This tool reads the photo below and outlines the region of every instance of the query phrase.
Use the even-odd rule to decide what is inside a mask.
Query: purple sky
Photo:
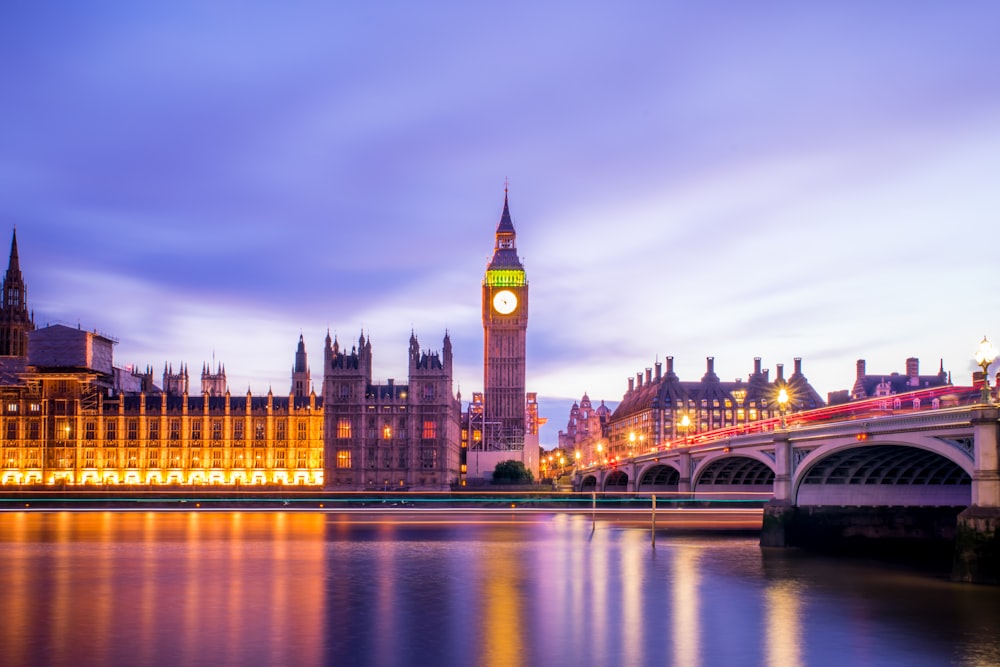
[[[154,366],[224,362],[233,392],[288,392],[297,336],[304,333],[318,392],[327,327],[344,343],[370,332],[377,379],[405,379],[407,341],[412,326],[424,348],[439,349],[447,327],[457,353],[456,386],[467,400],[483,384],[480,288],[509,176],[511,209],[531,287],[528,385],[542,400],[543,445],[552,446],[573,398],[620,400],[630,376],[671,354],[682,379],[700,379],[710,355],[722,379],[746,378],[757,355],[768,369],[802,356],[805,374],[821,394],[851,386],[857,358],[866,358],[870,373],[903,371],[906,357],[920,357],[922,373],[935,372],[940,358],[960,383],[968,383],[980,337],[1000,338],[996,240],[1000,211],[1000,9],[996,2],[685,3],[660,1],[645,3],[277,3],[191,2],[5,3],[0,11],[0,234],[17,227],[22,264],[37,322],[78,324],[118,337],[116,363]]]

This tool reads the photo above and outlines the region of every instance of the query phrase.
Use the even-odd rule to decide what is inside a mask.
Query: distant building
[[[580,462],[596,461],[606,442],[608,426],[612,412],[605,404],[603,399],[598,407],[594,408],[587,393],[584,393],[579,403],[575,402],[571,408],[566,430],[558,432],[558,448],[562,450],[575,461],[577,451],[580,455]]]
[[[866,361],[862,359],[857,360],[856,371],[856,380],[850,392],[850,400],[858,400],[875,397],[888,396],[924,388],[943,386],[951,384],[950,375],[943,369],[943,360],[941,360],[938,372],[932,375],[920,375],[919,370],[919,359],[911,357],[906,360],[905,374],[894,372],[887,374],[867,374]]]
[[[755,358],[753,371],[747,380],[721,381],[714,371],[714,357],[707,357],[706,374],[698,381],[681,381],[673,370],[673,357],[667,357],[665,374],[659,361],[655,365],[655,371],[649,368],[628,380],[628,390],[608,421],[605,455],[611,457],[627,457],[703,431],[731,426],[748,425],[759,420],[780,416],[777,394],[785,386],[789,397],[787,411],[797,411],[822,407],[824,402],[802,373],[801,358],[795,358],[793,375],[785,379],[782,364],[777,364],[777,376],[773,382],[769,380],[769,370],[761,368],[761,358]]]

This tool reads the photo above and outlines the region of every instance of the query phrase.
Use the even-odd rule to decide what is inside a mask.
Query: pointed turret
[[[445,371],[450,375],[452,374],[453,364],[453,349],[449,333],[446,331],[443,341],[443,345],[442,360]]]
[[[291,391],[292,395],[299,397],[307,397],[311,383],[311,375],[307,360],[307,355],[304,343],[304,338],[301,333],[299,340],[295,356],[295,361],[292,372],[292,384]],[[327,349],[329,350],[330,341],[328,332],[327,339]]]
[[[33,318],[27,306],[26,286],[20,269],[16,235],[16,229],[13,233],[8,267],[3,280],[2,291],[0,295],[0,356],[27,357],[27,334],[35,329]]]

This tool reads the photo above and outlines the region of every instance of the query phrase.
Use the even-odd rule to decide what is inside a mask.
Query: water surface
[[[761,665],[788,667],[811,665],[1000,665],[1000,589],[954,584],[941,578],[878,564],[759,549],[756,536],[690,535],[661,524],[654,550],[648,528],[590,520],[589,516],[548,513],[420,513],[330,512],[13,512],[0,514],[0,665],[526,665]]]

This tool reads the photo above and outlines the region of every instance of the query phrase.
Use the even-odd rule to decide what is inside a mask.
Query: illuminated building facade
[[[325,465],[325,479],[327,489],[361,490],[444,489],[458,481],[460,472],[460,400],[452,394],[453,353],[450,338],[446,332],[441,353],[421,351],[416,335],[411,333],[409,345],[409,376],[407,384],[397,384],[392,378],[385,384],[372,383],[372,342],[362,334],[350,352],[342,351],[338,342],[327,335],[324,355]]]
[[[460,398],[452,393],[452,344],[446,333],[441,353],[421,350],[415,334],[410,337],[408,383],[373,383],[371,341],[363,336],[349,353],[327,335],[321,397],[314,393],[303,336],[298,339],[288,396],[231,396],[223,364],[202,365],[200,394],[192,384],[187,364],[164,365],[161,386],[156,386],[151,367],[140,373],[113,366],[114,338],[57,324],[37,331],[27,307],[15,236],[5,281],[0,319],[7,354],[0,356],[0,485],[322,485],[333,490],[444,489],[459,481],[462,472],[463,420]],[[487,336],[487,396],[492,396],[491,447],[502,448],[504,458],[518,458],[537,473],[538,412],[535,396],[524,391],[527,284],[514,247],[514,234],[505,200],[503,219],[497,230],[496,252],[483,285]]]
[[[793,374],[785,379],[782,364],[777,364],[777,377],[772,383],[769,379],[769,370],[761,368],[761,358],[755,358],[753,371],[746,382],[739,379],[731,382],[721,381],[714,370],[714,357],[707,358],[706,374],[698,381],[681,381],[674,371],[672,357],[666,357],[666,373],[660,361],[655,364],[655,371],[649,368],[628,380],[628,390],[608,420],[605,457],[623,458],[665,445],[669,442],[704,431],[731,426],[748,425],[759,420],[779,417],[778,391],[784,386],[789,397],[786,412],[821,408],[825,403],[802,373],[801,360],[796,357]]]
[[[227,390],[218,395],[211,392],[218,378],[206,372],[201,395],[180,394],[154,389],[151,369],[139,375],[112,365],[113,338],[57,324],[30,333],[28,363],[18,382],[1,387],[2,484],[131,485],[315,485],[322,484],[322,407],[317,397],[231,396]],[[179,375],[164,374],[164,385],[177,386],[177,377],[186,378],[186,366]]]

